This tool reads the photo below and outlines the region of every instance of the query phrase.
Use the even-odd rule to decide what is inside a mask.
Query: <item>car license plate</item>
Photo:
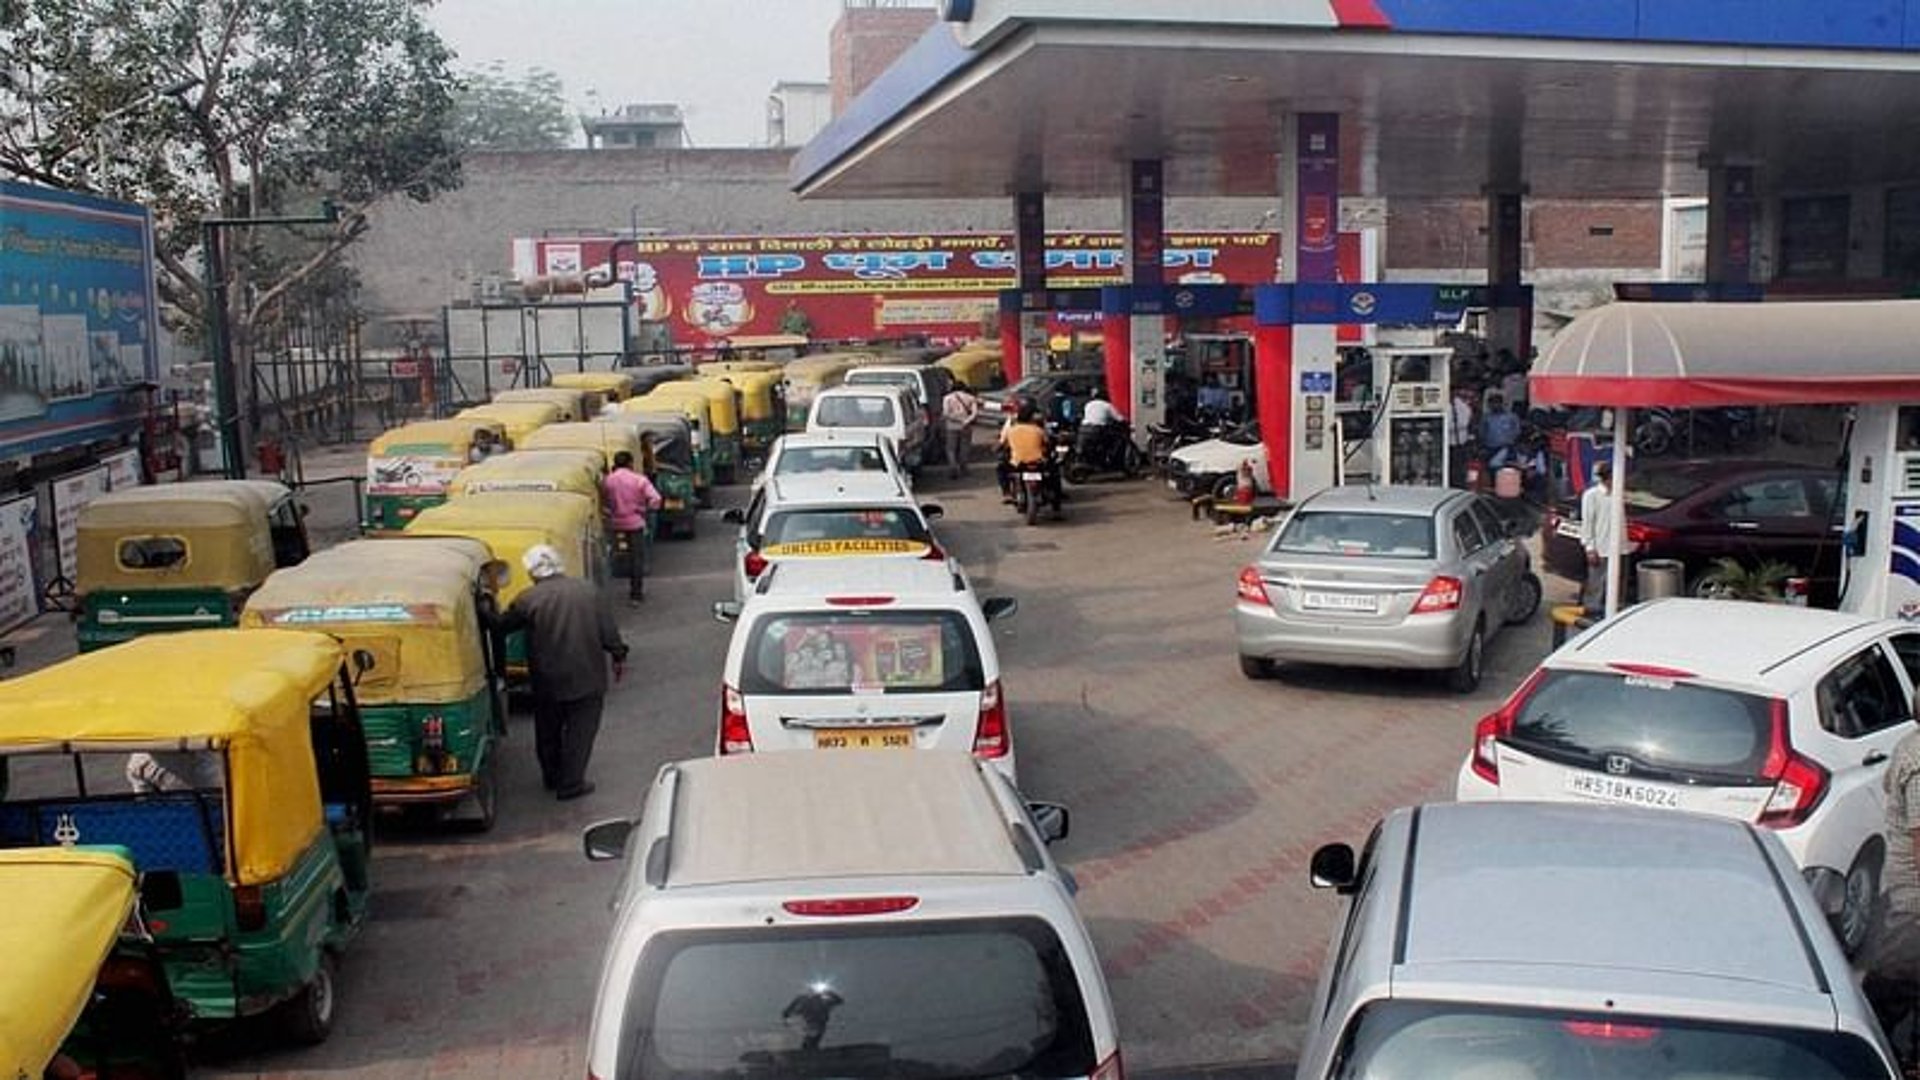
[[[1020,479],[1024,482],[1038,483],[1044,481],[1044,475],[1039,472],[1021,472]]]
[[[914,749],[914,739],[912,730],[908,728],[817,729],[814,734],[814,745],[816,749]]]
[[[1575,772],[1567,774],[1566,785],[1569,793],[1591,799],[1663,809],[1681,809],[1681,804],[1678,792],[1662,787],[1592,773]]]
[[[1354,593],[1332,593],[1307,591],[1302,594],[1301,605],[1304,609],[1366,613],[1377,613],[1379,605],[1378,597],[1372,594]]]
[[[1580,539],[1580,522],[1563,519],[1558,522],[1555,530],[1558,536],[1576,540]]]

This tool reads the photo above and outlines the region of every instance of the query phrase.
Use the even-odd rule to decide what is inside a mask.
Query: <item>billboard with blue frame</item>
[[[0,461],[16,460],[119,434],[138,420],[142,402],[130,391],[158,380],[158,329],[151,218],[146,208],[94,196],[0,181]]]

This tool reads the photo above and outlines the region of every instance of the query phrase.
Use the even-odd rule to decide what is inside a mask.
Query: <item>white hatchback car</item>
[[[725,510],[722,520],[740,525],[732,570],[734,600],[744,601],[765,569],[780,559],[847,556],[918,559],[944,564],[948,556],[935,540],[929,523],[944,514],[939,504],[918,504],[904,477],[883,472],[833,473],[780,476],[754,490],[748,507]]]
[[[764,465],[752,482],[755,490],[774,477],[846,472],[891,474],[904,486],[910,486],[910,478],[899,460],[891,439],[879,433],[854,429],[837,429],[818,433],[789,433],[774,440]]]
[[[916,560],[850,558],[786,561],[766,570],[746,604],[715,604],[715,617],[736,624],[724,664],[716,748],[719,754],[803,750],[908,752],[937,749],[967,751],[996,765],[1011,781],[1016,775],[1013,738],[989,621],[1012,614],[1018,605],[1010,597],[979,600],[957,564]]]
[[[1856,951],[1870,929],[1885,851],[1882,775],[1895,744],[1914,728],[1912,701],[1920,666],[1920,626],[1797,607],[1740,602],[1670,599],[1634,606],[1588,630],[1549,656],[1499,710],[1481,720],[1457,781],[1458,798],[1602,802],[1703,813],[1772,828],[1802,871],[1844,873],[1844,904],[1834,927],[1849,951]]]
[[[629,858],[593,1010],[586,1075],[614,1080],[661,1080],[678,1077],[916,1077],[938,1080],[978,1077],[1120,1080],[1121,1058],[1115,1013],[1090,936],[1074,905],[1072,879],[1048,854],[1046,844],[1067,834],[1066,808],[1023,801],[1004,777],[961,754],[929,753],[882,761],[883,755],[770,755],[673,763],[658,773],[639,819],[594,824],[583,837],[589,859]]]
[[[910,473],[917,471],[925,460],[930,429],[925,412],[911,391],[904,386],[880,384],[832,387],[819,392],[811,403],[806,429],[810,433],[833,430],[872,430],[885,435],[894,441],[899,457]]]

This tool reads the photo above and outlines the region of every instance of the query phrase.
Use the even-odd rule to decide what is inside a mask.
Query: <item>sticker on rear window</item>
[[[1676,685],[1675,681],[1668,679],[1663,679],[1642,675],[1628,675],[1623,678],[1624,684],[1632,687],[1664,691],[1673,689]]]
[[[928,550],[928,545],[918,541],[895,539],[872,538],[868,539],[853,539],[802,541],[770,545],[763,549],[762,554],[769,557],[860,555],[881,554],[919,554]]]

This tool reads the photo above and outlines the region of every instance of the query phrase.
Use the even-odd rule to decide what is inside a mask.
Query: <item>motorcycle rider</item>
[[[1097,468],[1104,468],[1116,448],[1114,440],[1126,438],[1127,419],[1109,402],[1104,388],[1095,388],[1082,413],[1075,452],[1081,460]]]
[[[1050,467],[1047,432],[1040,422],[1039,412],[1032,404],[1022,402],[1014,420],[1003,428],[999,442],[1006,451],[1004,489],[1009,492],[1008,501],[1013,501],[1011,493],[1018,482],[1018,473],[1023,470],[1046,470]]]

